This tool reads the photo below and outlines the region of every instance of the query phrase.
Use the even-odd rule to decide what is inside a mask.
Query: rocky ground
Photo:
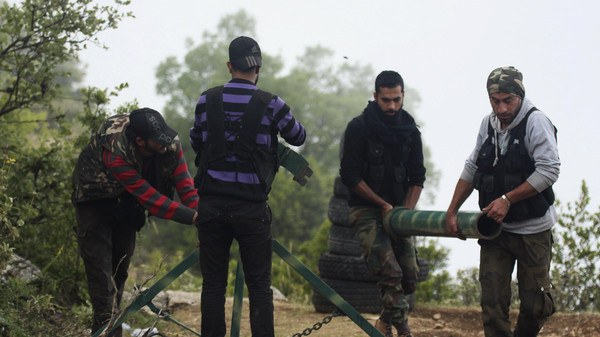
[[[415,337],[470,337],[483,336],[480,320],[480,313],[479,308],[462,308],[421,306],[417,305],[410,318],[409,322]],[[285,301],[275,301],[275,336],[292,336],[297,333],[302,333],[305,329],[313,327],[315,323],[322,321],[326,314],[315,312],[312,306],[296,304]],[[570,314],[560,313],[552,316],[546,324],[539,336],[544,337],[572,336],[583,337],[591,337],[600,336],[600,314]],[[173,318],[198,331],[200,325],[199,298],[187,296],[186,303],[176,304],[174,300],[170,301],[170,310]],[[351,336],[368,336],[347,317],[336,317],[328,324],[323,325],[319,330],[313,331],[309,334],[316,337]],[[160,332],[169,337],[197,336],[173,323],[162,321],[158,326]],[[241,331],[240,336],[250,336],[248,316],[248,303],[245,299],[243,310]],[[230,321],[232,300],[228,298],[226,311],[228,326]],[[363,314],[365,318],[373,324],[378,316],[371,314]],[[513,323],[518,312],[511,312],[511,319]]]

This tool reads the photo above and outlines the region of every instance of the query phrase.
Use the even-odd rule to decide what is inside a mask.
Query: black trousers
[[[225,295],[227,283],[230,249],[233,239],[238,241],[249,296],[251,329],[253,337],[274,337],[273,318],[273,296],[271,288],[271,267],[272,251],[271,212],[266,202],[252,203],[240,200],[208,199],[202,198],[201,203],[212,208],[216,213],[214,219],[198,225],[198,233],[200,245],[200,265],[203,278],[203,286],[201,296],[201,333],[203,337],[222,337],[226,335],[225,314]]]
[[[80,253],[85,266],[89,293],[93,311],[92,334],[109,321],[113,313],[113,305],[117,308],[120,304],[125,282],[128,276],[128,268],[135,248],[136,232],[136,225],[128,212],[123,212],[124,208],[119,203],[117,199],[102,199],[102,200],[80,203],[75,205],[77,221],[76,230]],[[122,330],[119,325],[109,336],[122,337]]]

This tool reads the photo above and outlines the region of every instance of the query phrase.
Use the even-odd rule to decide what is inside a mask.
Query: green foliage
[[[457,301],[462,305],[467,306],[477,306],[480,304],[481,288],[478,277],[479,271],[478,267],[474,267],[464,270],[458,270],[456,279],[457,283],[455,292]]]
[[[444,269],[440,275],[436,275],[431,279],[423,283],[423,286],[427,290],[431,289],[431,295],[423,299],[435,305],[462,306],[480,306],[481,286],[478,278],[479,274],[479,268],[473,267],[465,270],[458,270],[456,280],[452,280],[448,272]],[[518,285],[514,279],[511,283],[511,290],[510,309],[519,309]],[[419,293],[417,292],[417,298],[419,301]],[[429,290],[425,292],[429,295]],[[421,283],[418,287],[422,287]]]
[[[305,186],[301,186],[294,180],[292,175],[281,167],[272,186],[269,201],[273,216],[272,223],[274,237],[284,243],[292,242],[299,245],[310,240],[314,237],[316,229],[320,226],[326,217],[328,201],[330,196],[329,187],[333,185],[333,177],[323,173],[320,165],[312,166],[317,161],[308,159],[314,172]]]
[[[14,205],[14,197],[10,196],[7,191],[7,185],[8,181],[13,175],[12,169],[15,165],[16,159],[8,156],[5,152],[0,159],[0,237],[4,238],[0,246],[0,270],[3,270],[6,266],[6,264],[14,249],[11,245],[13,242],[19,238],[19,227],[22,227],[24,223],[23,219],[19,216],[20,212],[19,208]],[[3,136],[0,128],[0,137]]]
[[[14,279],[9,279],[7,283],[2,285],[3,291],[0,291],[0,336],[23,337],[62,336],[80,336],[84,334],[83,329],[77,319],[82,313],[82,308],[77,306],[71,307],[57,306],[52,296],[43,292],[36,286]]]
[[[13,244],[19,254],[41,267],[48,276],[45,286],[50,287],[49,292],[57,291],[56,296],[62,300],[80,300],[79,295],[83,286],[83,271],[77,260],[77,246],[72,227],[75,218],[73,208],[70,202],[70,176],[74,167],[75,152],[69,143],[54,139],[50,143],[31,148],[20,149],[19,172],[19,179],[12,180],[7,187],[11,194],[18,196],[15,200],[21,211],[20,216],[24,217],[24,225],[21,229],[20,239]]]
[[[431,274],[431,272],[428,279],[418,284],[416,295],[416,299],[418,303],[448,303],[452,301],[454,294],[452,290],[451,283],[452,278],[447,270],[441,270]]]
[[[95,35],[100,31],[116,28],[119,21],[132,14],[120,12],[118,8],[94,4],[92,0],[67,1],[63,0],[24,0],[20,4],[10,5],[4,1],[0,6],[0,70],[0,117],[13,112],[38,106],[49,112],[53,111],[52,103],[63,91],[56,78],[70,75],[62,71],[60,66],[77,58],[78,52],[85,48],[87,43],[99,43]],[[127,5],[129,1],[114,0],[117,6]]]
[[[272,282],[273,286],[278,289],[290,300],[303,303],[308,304],[312,295],[312,286],[297,272],[282,259],[277,256],[273,258]],[[329,231],[331,224],[328,220],[325,220],[318,229],[312,240],[306,242],[300,245],[298,249],[294,250],[294,246],[291,244],[285,247],[294,255],[307,267],[316,274],[319,258],[327,249],[327,243]]]
[[[447,265],[449,249],[439,245],[439,241],[424,237],[417,239],[418,256],[428,261],[430,270],[428,279],[419,283],[416,293],[417,298],[417,302],[424,303],[432,302],[433,303],[440,303],[447,302],[454,297],[451,287],[451,276],[445,269]]]
[[[598,266],[600,262],[600,210],[593,213],[588,210],[590,199],[586,183],[582,180],[581,193],[578,200],[572,203],[570,202],[565,205],[558,203],[560,211],[558,226],[554,228],[554,239],[551,278],[555,288],[554,299],[558,311],[587,311],[591,310],[600,311],[600,270]]]
[[[70,310],[86,302],[85,275],[78,254],[76,240],[72,228],[75,222],[74,210],[70,202],[71,186],[70,180],[75,160],[80,150],[71,133],[71,121],[82,109],[80,95],[73,86],[83,75],[76,62],[78,53],[89,43],[97,43],[96,34],[104,30],[116,28],[119,21],[130,14],[121,12],[116,7],[95,5],[91,0],[25,0],[18,4],[10,5],[4,1],[0,5],[0,130],[2,161],[0,165],[0,230],[3,240],[0,250],[0,266],[4,266],[10,252],[14,251],[41,268],[41,276],[33,285],[10,279],[0,289],[0,321],[2,335],[13,336],[83,335],[76,328],[77,322],[64,318],[72,316]],[[115,4],[119,7],[129,2],[116,0]]]

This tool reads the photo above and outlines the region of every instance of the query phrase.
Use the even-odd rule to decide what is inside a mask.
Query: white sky
[[[555,185],[556,196],[564,202],[577,200],[583,178],[587,182],[592,198],[592,211],[598,211],[600,184],[596,166],[600,161],[598,127],[600,113],[595,96],[599,95],[600,61],[600,1],[481,1],[354,1],[305,0],[301,1],[231,0],[226,2],[181,0],[134,0],[129,8],[137,17],[121,23],[119,30],[103,33],[98,37],[109,47],[108,51],[92,46],[82,54],[81,60],[87,65],[86,84],[109,89],[124,81],[131,85],[115,102],[120,103],[137,98],[141,105],[162,110],[167,99],[155,93],[155,69],[167,56],[176,56],[181,60],[186,53],[185,38],[192,38],[197,45],[205,31],[215,32],[220,18],[244,8],[257,22],[256,39],[265,53],[282,56],[286,66],[292,65],[308,46],[320,45],[333,49],[341,62],[356,62],[373,65],[375,73],[389,69],[396,70],[404,77],[406,86],[419,92],[423,103],[413,112],[422,123],[423,140],[432,150],[433,161],[442,174],[435,204],[420,207],[431,210],[446,210],[465,159],[472,150],[481,120],[490,110],[485,85],[488,73],[497,66],[513,65],[523,72],[526,95],[557,125],[559,149],[562,162],[560,178]],[[439,243],[451,249],[449,270],[454,275],[457,269],[478,266],[479,250],[476,241],[441,238]],[[478,211],[475,192],[461,210]],[[349,119],[365,107],[357,106],[355,112],[349,112]],[[375,78],[364,78],[371,85]],[[197,88],[199,94],[206,88]]]

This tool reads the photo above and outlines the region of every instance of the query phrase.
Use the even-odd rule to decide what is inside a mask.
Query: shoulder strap
[[[524,118],[518,126],[514,128],[511,132],[512,138],[520,138],[524,137],[527,124],[528,120],[530,116],[534,111],[539,110],[535,107],[532,107],[526,114]]]
[[[242,120],[242,127],[239,133],[239,137],[233,145],[233,149],[237,156],[245,153],[251,153],[256,145],[256,138],[263,118],[271,101],[273,96],[271,93],[258,89],[253,94],[245,110]]]
[[[218,86],[208,90],[206,93],[206,103],[207,125],[207,142],[216,145],[216,147],[223,146],[225,141],[224,130],[224,111],[222,98],[223,90],[223,86]]]

